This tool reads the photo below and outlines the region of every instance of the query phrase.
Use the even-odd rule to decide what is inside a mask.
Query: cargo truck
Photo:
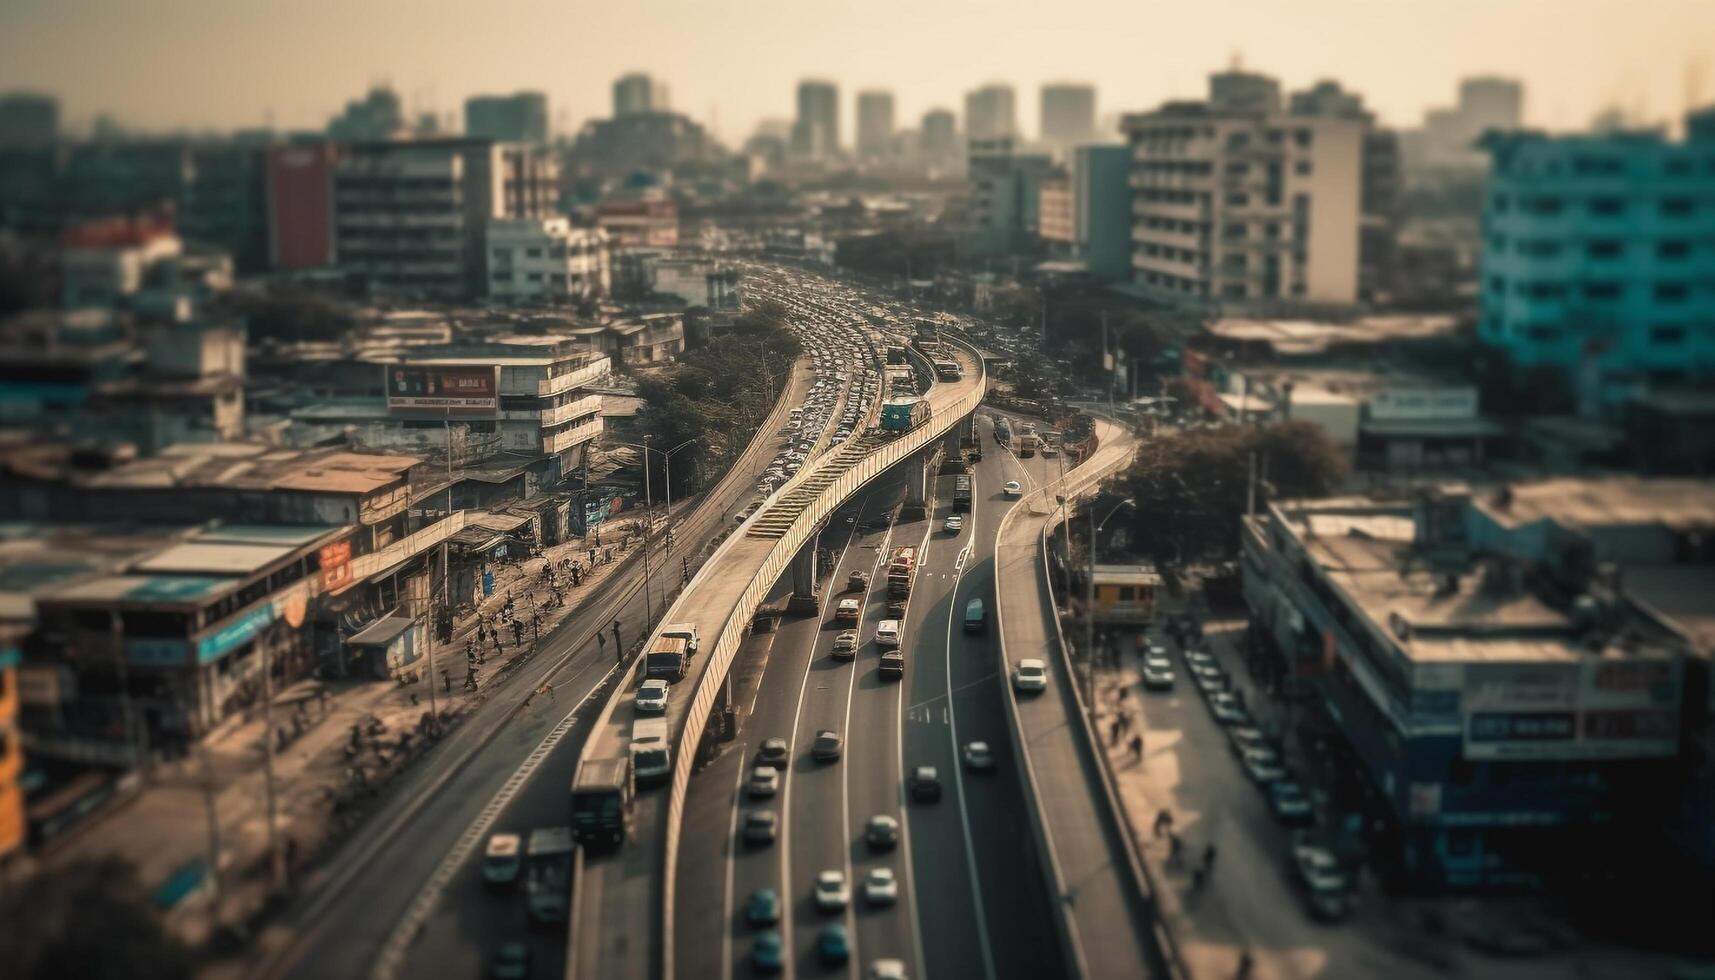
[[[948,359],[936,359],[933,364],[937,378],[943,381],[959,381],[962,377],[962,370],[957,361]]]
[[[571,872],[574,848],[573,830],[568,827],[551,827],[532,830],[527,843],[525,888],[529,915],[538,923],[563,926],[567,924]]]
[[[573,783],[571,804],[573,832],[578,842],[587,847],[618,846],[626,835],[633,793],[633,784],[630,758],[589,759],[580,765]]]
[[[672,683],[682,679],[686,671],[688,659],[688,644],[684,638],[677,636],[663,636],[656,638],[648,649],[645,662],[645,677],[649,679],[660,678]]]
[[[912,430],[929,418],[930,410],[928,402],[920,397],[891,397],[883,403],[881,410],[881,428],[886,431],[903,432]]]
[[[955,511],[970,511],[972,502],[972,478],[968,475],[959,475],[955,478],[952,502]]]
[[[895,549],[890,559],[887,572],[888,595],[895,598],[906,597],[910,594],[915,569],[916,547],[905,546]]]
[[[659,717],[637,718],[633,723],[630,747],[631,764],[634,778],[639,786],[646,786],[665,781],[672,769],[667,719]]]
[[[1005,446],[1010,444],[1012,436],[1010,424],[1003,418],[997,418],[994,424],[994,434],[997,444]]]
[[[1039,437],[1033,432],[1025,431],[1018,436],[1017,455],[1021,458],[1030,458],[1035,457],[1039,443]]]

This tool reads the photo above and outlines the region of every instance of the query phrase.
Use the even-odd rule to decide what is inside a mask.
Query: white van
[[[900,646],[901,624],[899,620],[881,620],[877,627],[875,635],[875,642],[878,648],[896,648]]]
[[[697,652],[699,647],[699,640],[697,628],[693,623],[670,623],[662,627],[661,637],[681,639],[685,641],[687,653],[694,656]]]

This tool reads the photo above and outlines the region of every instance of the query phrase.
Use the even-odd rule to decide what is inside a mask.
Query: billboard
[[[389,365],[384,367],[387,404],[389,411],[424,411],[489,414],[498,410],[498,368],[493,366],[457,366]]]
[[[1674,659],[1591,659],[1583,662],[1466,664],[1462,706],[1464,714],[1464,757],[1471,760],[1525,760],[1665,757],[1677,753],[1682,665]]]

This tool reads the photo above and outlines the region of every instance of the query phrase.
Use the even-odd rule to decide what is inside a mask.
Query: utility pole
[[[221,865],[222,845],[218,814],[216,777],[206,743],[198,739],[198,753],[203,771],[203,789],[207,827],[209,856],[208,882],[210,890],[210,934],[219,932],[222,919],[222,876]]]
[[[1094,642],[1094,617],[1095,613],[1093,580],[1094,574],[1097,526],[1094,520],[1095,501],[1092,500],[1088,515],[1090,530],[1086,584],[1086,603],[1085,612],[1087,668],[1086,679],[1086,708],[1093,714],[1095,710],[1096,687],[1095,682],[1096,662]]]
[[[126,652],[121,611],[115,608],[110,615],[110,623],[113,651],[119,676],[122,723],[125,733],[125,744],[129,753],[133,754],[135,767],[147,774],[151,769],[147,726],[138,722],[129,680],[128,658]]]
[[[650,562],[650,532],[652,528],[652,492],[650,484],[649,445],[650,434],[645,433],[644,438],[644,457],[646,508],[646,519],[643,537],[643,557],[645,573],[644,587],[646,604],[646,625],[653,623]]]

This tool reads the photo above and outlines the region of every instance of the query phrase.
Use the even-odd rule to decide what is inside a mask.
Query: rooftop
[[[1422,339],[1449,334],[1457,328],[1456,318],[1448,315],[1375,315],[1340,323],[1308,320],[1234,318],[1220,319],[1207,327],[1208,333],[1226,340],[1266,343],[1279,354],[1302,355],[1322,353],[1336,344],[1373,344],[1393,341]]]
[[[1476,496],[1471,503],[1502,527],[1514,528],[1547,519],[1572,527],[1657,526],[1686,530],[1715,529],[1715,482],[1707,480],[1619,476],[1615,477],[1567,477],[1509,484],[1499,493]]]

